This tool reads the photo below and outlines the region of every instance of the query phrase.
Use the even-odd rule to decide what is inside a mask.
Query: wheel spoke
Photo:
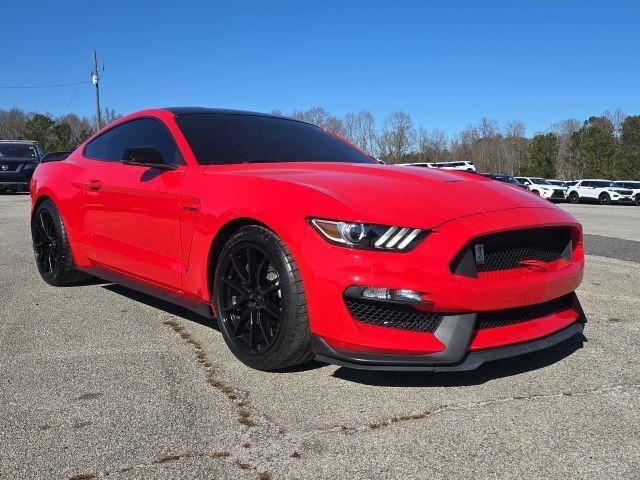
[[[258,310],[256,314],[257,318],[257,322],[262,333],[268,344],[273,337],[273,332],[268,322],[263,318],[260,310]]]
[[[262,291],[263,296],[264,295],[269,295],[277,292],[280,290],[280,286],[278,281],[276,284],[270,286],[266,289]]]
[[[245,293],[244,290],[241,285],[240,285],[228,278],[223,278],[223,282],[238,293],[243,294]]]
[[[245,326],[250,315],[250,310],[246,310],[241,313],[237,323],[235,325],[233,331],[231,335],[233,337],[237,337],[240,333],[241,332],[243,327]]]
[[[238,310],[241,306],[242,305],[248,301],[250,297],[246,296],[245,297],[241,297],[238,299],[236,299],[236,303],[235,303],[231,305],[220,309],[220,312],[225,312]]]
[[[49,270],[49,272],[53,272],[53,257],[52,253],[50,249],[47,250],[47,255]]]
[[[248,284],[248,282],[245,276],[245,272],[243,272],[241,268],[238,265],[236,259],[234,255],[230,255],[230,260],[233,267],[233,268],[243,284]]]
[[[281,313],[271,306],[267,304],[264,304],[260,306],[261,309],[265,311],[269,314],[274,318],[278,320],[282,319],[281,318]]]
[[[257,284],[256,272],[255,267],[255,250],[249,246],[246,250],[247,262],[247,270],[249,282],[249,287],[255,287]]]
[[[255,351],[255,343],[254,345],[255,340],[254,329],[255,331],[254,312],[252,311],[250,312],[249,327],[249,347],[252,352]]]

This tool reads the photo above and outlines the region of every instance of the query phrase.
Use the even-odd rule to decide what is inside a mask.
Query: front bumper
[[[576,290],[582,280],[584,265],[582,243],[575,243],[572,261],[561,268],[548,270],[542,273],[526,269],[513,276],[473,278],[453,274],[450,269],[451,262],[471,239],[490,233],[534,226],[566,226],[579,230],[579,224],[561,210],[553,207],[517,209],[489,212],[456,219],[434,228],[429,236],[411,252],[399,253],[353,250],[328,244],[309,224],[300,236],[304,236],[305,250],[296,256],[305,286],[312,333],[322,338],[330,345],[352,351],[417,355],[437,353],[445,349],[442,340],[432,333],[377,326],[356,321],[344,302],[343,295],[347,288],[355,285],[414,290],[421,293],[423,301],[433,305],[432,312],[442,312],[446,315],[463,315],[494,311],[539,304],[570,294]],[[484,349],[521,343],[554,333],[575,320],[575,316],[558,320],[551,330],[546,330],[548,323],[534,334],[529,330],[515,326],[491,338],[479,338],[477,347]]]
[[[635,197],[631,195],[624,196],[620,195],[621,196],[612,196],[612,202],[617,203],[634,204],[636,201]]]
[[[406,371],[427,371],[438,372],[474,370],[486,362],[518,356],[545,349],[565,341],[574,336],[582,333],[586,318],[574,293],[572,309],[577,312],[577,318],[568,325],[547,335],[529,341],[492,348],[476,350],[472,349],[473,342],[478,333],[475,329],[476,314],[450,315],[443,320],[435,335],[445,346],[443,351],[426,354],[394,354],[348,350],[329,345],[325,340],[316,335],[312,336],[311,344],[317,360],[346,367],[360,369]]]
[[[27,170],[23,169],[21,165],[17,171],[0,171],[0,190],[13,189],[28,190],[29,184],[33,173],[33,169]]]

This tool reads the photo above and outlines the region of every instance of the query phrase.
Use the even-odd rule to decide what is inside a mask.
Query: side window
[[[149,118],[141,119],[133,120],[117,126],[98,137],[87,145],[85,149],[85,156],[95,159],[113,162],[121,162],[125,149],[135,147],[152,147],[158,149],[161,153],[166,164],[182,164],[180,156],[174,141],[166,128],[157,120]]]
[[[112,134],[114,130],[110,130],[97,137],[86,145],[83,155],[88,158],[102,160],[107,160],[106,153],[106,148]]]

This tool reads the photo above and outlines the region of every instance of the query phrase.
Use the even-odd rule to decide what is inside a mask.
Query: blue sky
[[[529,134],[546,129],[553,121],[573,117],[581,119],[617,107],[629,114],[640,114],[640,2],[634,1],[393,1],[202,1],[13,1],[3,2],[0,53],[0,86],[44,85],[89,80],[93,47],[106,67],[102,85],[103,105],[125,113],[152,106],[195,105],[268,111],[275,107],[285,112],[319,105],[338,115],[368,107],[379,122],[388,113],[399,108],[411,114],[416,124],[452,133],[487,116],[502,123],[516,118],[525,122]],[[90,115],[95,108],[91,84],[52,89],[0,89],[0,109],[14,106],[60,114],[66,111]]]

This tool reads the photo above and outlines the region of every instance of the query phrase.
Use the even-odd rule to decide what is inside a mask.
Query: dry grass
[[[234,463],[240,468],[244,470],[248,470],[256,468],[247,463],[240,461],[242,460],[237,459]]]
[[[215,458],[225,458],[230,456],[231,455],[230,452],[226,451],[215,451],[209,453],[209,456]]]
[[[191,454],[187,453],[179,453],[181,454],[165,455],[164,455],[152,461],[152,464],[162,464],[167,462],[181,460],[181,459],[191,457]]]

